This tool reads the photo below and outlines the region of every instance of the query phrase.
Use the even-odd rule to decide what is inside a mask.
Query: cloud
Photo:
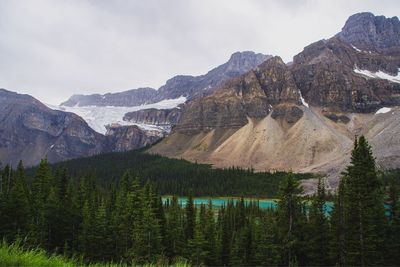
[[[201,74],[226,61],[233,52],[247,50],[277,55],[288,61],[306,45],[323,38],[329,38],[339,31],[344,24],[348,16],[356,12],[367,11],[391,17],[400,14],[400,7],[396,1],[385,1],[363,0],[354,1],[340,0],[335,1],[313,0],[278,0],[272,1],[250,0],[246,1],[236,0],[172,0],[168,1],[156,0],[137,1],[119,0],[114,1],[98,0],[69,1],[65,0],[1,0],[0,5],[0,87],[33,95],[43,101],[51,103],[59,103],[75,93],[100,93],[120,91],[143,86],[159,87],[169,78],[178,74]]]

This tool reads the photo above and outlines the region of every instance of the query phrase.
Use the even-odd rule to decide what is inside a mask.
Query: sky
[[[29,94],[48,104],[57,104],[69,98],[73,94],[85,94],[115,92],[141,87],[159,88],[167,79],[179,74],[199,75],[227,61],[233,52],[249,50],[265,54],[278,55],[288,62],[307,45],[318,40],[331,37],[341,30],[346,20],[351,14],[367,11],[388,17],[398,16],[400,12],[400,3],[396,0],[253,0],[103,0],[0,0],[0,87],[13,91]]]

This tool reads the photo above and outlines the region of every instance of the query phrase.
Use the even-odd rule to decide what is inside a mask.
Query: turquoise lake
[[[214,198],[200,197],[196,197],[192,199],[194,200],[193,201],[196,206],[200,206],[201,204],[208,205],[210,199],[212,202],[213,207],[217,209],[221,207],[222,206],[226,206],[228,202],[228,201],[232,201],[236,203],[241,200],[239,199],[241,198]],[[245,204],[249,204],[251,202],[258,202],[259,207],[262,209],[275,208],[277,205],[276,200],[270,199],[244,198]],[[185,206],[187,202],[187,198],[185,197],[178,197],[178,201],[180,205]],[[329,213],[331,212],[333,205],[332,203],[328,202],[326,205],[326,212]],[[164,197],[162,198],[164,203],[166,203],[168,199],[170,200],[173,198],[168,196],[169,197]]]

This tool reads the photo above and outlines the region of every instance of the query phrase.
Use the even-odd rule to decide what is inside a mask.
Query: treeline
[[[118,182],[127,169],[132,176],[138,179],[140,185],[144,185],[147,181],[151,181],[157,185],[158,192],[163,195],[173,195],[186,196],[191,188],[194,196],[233,196],[266,197],[272,198],[277,196],[279,183],[286,174],[283,172],[255,172],[251,168],[247,169],[235,168],[219,169],[211,168],[211,165],[192,163],[188,161],[180,159],[172,159],[156,155],[147,154],[140,151],[119,152],[104,154],[85,158],[81,158],[59,163],[52,165],[52,169],[68,169],[70,173],[71,177],[81,177],[89,175],[95,176],[97,181],[105,187],[111,181]],[[311,174],[295,174],[296,179],[305,179],[313,177]],[[28,177],[33,177],[37,168],[27,170]]]
[[[378,175],[370,147],[364,137],[360,137],[355,144],[351,161],[342,177],[332,213],[327,217],[325,209],[326,196],[323,181],[319,182],[317,191],[307,205],[299,195],[301,191],[298,180],[290,172],[282,180],[278,190],[279,201],[276,209],[261,210],[255,201],[246,205],[243,199],[235,204],[231,202],[218,210],[214,210],[211,204],[195,207],[190,192],[187,205],[180,207],[176,196],[169,202],[163,203],[154,185],[150,182],[142,186],[136,178],[127,172],[116,182],[100,183],[91,175],[74,180],[64,171],[58,171],[53,175],[46,160],[42,161],[31,183],[27,183],[22,164],[14,171],[4,168],[1,182],[0,235],[10,241],[20,238],[26,238],[28,244],[67,255],[83,255],[88,262],[111,262],[141,263],[152,262],[167,263],[187,259],[193,264],[237,266],[280,266],[284,265],[317,266],[341,265],[346,266],[395,266],[400,264],[400,221],[398,180],[392,180],[389,187],[383,187]],[[388,203],[388,211],[384,207],[384,200]]]

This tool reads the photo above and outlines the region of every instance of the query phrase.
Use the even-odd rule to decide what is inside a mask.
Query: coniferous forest
[[[350,164],[342,175],[339,186],[333,198],[334,205],[331,213],[326,212],[327,195],[323,179],[319,180],[317,191],[312,197],[302,197],[299,177],[292,173],[273,175],[257,174],[250,170],[213,170],[207,166],[198,164],[184,169],[189,163],[167,162],[156,156],[148,161],[118,160],[118,154],[111,154],[107,157],[116,158],[113,170],[105,170],[100,167],[91,172],[81,171],[91,158],[50,166],[44,158],[37,168],[24,171],[22,161],[14,171],[8,166],[3,167],[0,186],[0,236],[9,244],[23,240],[26,247],[40,247],[51,253],[61,254],[67,257],[82,256],[85,263],[104,263],[139,264],[152,263],[169,264],[186,259],[191,265],[230,266],[391,266],[400,265],[400,229],[399,184],[397,175],[385,179],[379,174],[368,141],[362,136],[355,141]],[[236,194],[262,196],[262,191],[255,187],[259,179],[265,179],[257,185],[265,186],[268,180],[278,185],[263,195],[277,197],[277,207],[273,209],[260,209],[256,202],[246,203],[243,199],[217,209],[213,208],[212,204],[196,206],[193,202],[193,195],[223,195]],[[162,202],[161,194],[188,195],[188,202],[183,207],[175,195],[171,201]],[[199,180],[207,173],[204,181],[196,181],[190,177],[186,183],[182,177],[192,176]],[[239,180],[241,176],[252,185],[247,187]],[[126,159],[130,154],[122,154]],[[198,188],[204,184],[206,189]]]

